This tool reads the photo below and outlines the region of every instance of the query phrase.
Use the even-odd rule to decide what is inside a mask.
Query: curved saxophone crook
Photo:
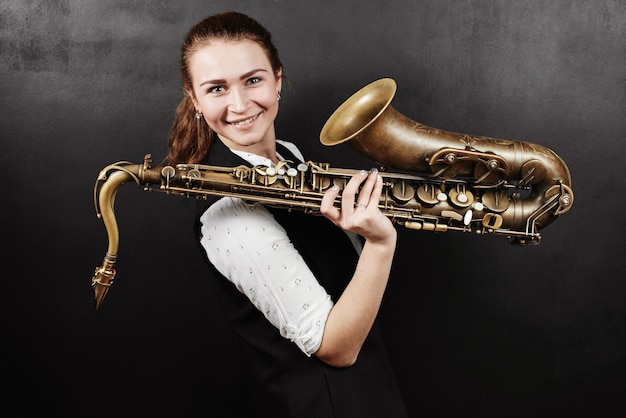
[[[128,181],[133,180],[139,184],[140,170],[150,161],[148,155],[143,165],[132,165],[127,162],[119,162],[108,166],[101,170],[94,187],[94,203],[98,217],[102,219],[107,232],[108,246],[102,265],[96,268],[92,282],[96,310],[99,309],[111,286],[116,273],[115,266],[119,242],[119,231],[114,210],[115,197],[121,185]]]

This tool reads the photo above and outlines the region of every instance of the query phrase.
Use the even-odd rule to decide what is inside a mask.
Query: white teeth
[[[250,123],[254,120],[255,120],[257,116],[253,116],[245,120],[236,122],[232,122],[231,124],[237,126],[245,125],[246,124]]]

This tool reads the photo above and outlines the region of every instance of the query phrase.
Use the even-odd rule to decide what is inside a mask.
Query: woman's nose
[[[245,111],[247,106],[248,99],[246,93],[242,89],[238,88],[234,88],[230,90],[229,106],[230,110],[237,113]]]

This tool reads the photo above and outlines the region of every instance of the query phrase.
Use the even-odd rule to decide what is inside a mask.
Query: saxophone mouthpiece
[[[98,283],[94,283],[94,291],[95,309],[98,311],[108,291],[109,287],[107,286],[103,286],[102,284]]]
[[[108,254],[105,258],[102,266],[96,268],[94,276],[92,280],[92,285],[94,288],[95,309],[98,311],[109,289],[113,282],[116,272],[113,267],[116,257]]]

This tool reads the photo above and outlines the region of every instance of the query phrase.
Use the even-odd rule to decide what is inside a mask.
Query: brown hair
[[[190,29],[183,42],[180,57],[180,69],[183,87],[191,91],[192,83],[189,67],[190,59],[197,50],[214,39],[227,40],[250,40],[259,44],[267,54],[273,70],[276,75],[282,67],[277,51],[271,40],[271,34],[259,23],[245,14],[231,11],[211,16],[203,20]],[[168,135],[169,151],[165,159],[167,164],[186,163],[199,163],[203,161],[207,154],[214,139],[214,133],[208,126],[204,120],[196,118],[196,110],[189,94],[185,93],[176,110],[173,124]]]

